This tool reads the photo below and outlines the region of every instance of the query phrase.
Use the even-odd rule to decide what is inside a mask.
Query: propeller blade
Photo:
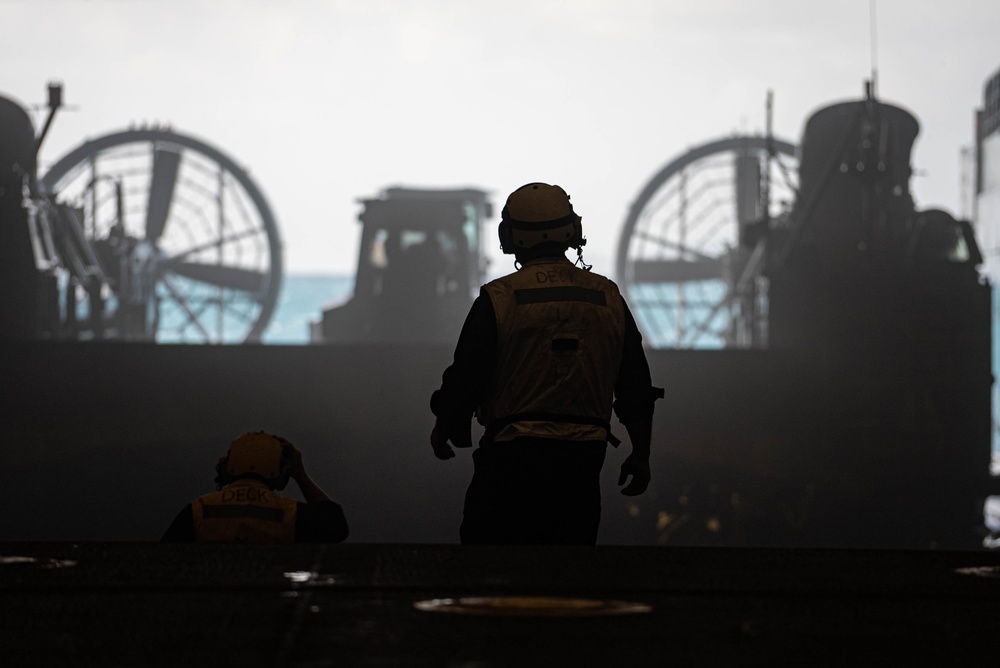
[[[266,273],[221,265],[214,265],[192,262],[178,262],[168,264],[168,269],[177,275],[182,276],[200,282],[223,288],[243,291],[251,293],[260,293],[264,289]]]
[[[163,149],[158,148],[154,150],[152,174],[147,209],[146,232],[146,239],[156,244],[162,234],[168,218],[173,197],[180,160],[180,153]]]
[[[717,258],[707,258],[690,261],[647,260],[634,262],[634,282],[639,283],[675,283],[712,280],[721,280],[723,276],[723,265],[721,260]]]
[[[689,330],[686,330],[679,343],[682,347],[686,345],[691,345],[700,337],[706,334],[713,323],[718,313],[725,307],[730,307],[733,296],[733,292],[728,291],[726,297],[714,305],[707,317],[704,317],[698,326]]]
[[[174,283],[172,276],[168,275],[163,277],[163,283],[167,288],[171,295],[187,316],[187,322],[193,325],[201,334],[204,338],[206,342],[211,342],[212,338],[201,322],[199,316],[191,307],[182,293]]]

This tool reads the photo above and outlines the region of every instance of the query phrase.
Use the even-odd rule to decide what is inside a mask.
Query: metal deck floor
[[[564,548],[346,544],[323,546],[254,547],[125,543],[4,543],[0,547],[0,666],[396,666],[653,665],[999,665],[1000,661],[1000,554],[989,552],[927,552],[629,547]],[[649,611],[617,615],[545,616],[518,614],[461,614],[422,611],[413,605],[422,600],[484,596],[544,596],[623,601],[648,605]]]

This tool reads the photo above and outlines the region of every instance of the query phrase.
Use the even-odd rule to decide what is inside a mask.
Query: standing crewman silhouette
[[[628,432],[633,450],[622,464],[619,482],[625,495],[643,494],[650,481],[649,453],[654,402],[664,391],[652,386],[649,369],[636,324],[614,281],[592,272],[582,261],[582,224],[562,187],[532,182],[509,194],[498,229],[502,252],[514,255],[518,270],[483,286],[468,315],[456,347],[453,364],[444,371],[442,386],[431,396],[431,409],[437,419],[430,438],[435,455],[442,460],[456,456],[448,441],[457,447],[471,447],[470,419],[474,412],[486,431],[473,455],[475,471],[466,495],[461,533],[462,543],[513,544],[595,544],[601,509],[599,478],[607,443],[618,444],[609,427],[612,408]],[[579,268],[564,255],[569,248],[577,249]]]

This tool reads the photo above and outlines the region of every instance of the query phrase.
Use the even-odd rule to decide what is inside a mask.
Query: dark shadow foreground
[[[125,543],[4,543],[0,560],[0,655],[4,666],[100,665],[107,666],[245,665],[249,666],[672,665],[996,665],[995,624],[1000,615],[1000,555],[989,553],[625,547],[569,548],[382,545],[305,545],[263,548]],[[434,599],[484,596],[563,597],[644,604],[651,610],[634,614],[577,616],[462,615],[418,610],[414,603]]]

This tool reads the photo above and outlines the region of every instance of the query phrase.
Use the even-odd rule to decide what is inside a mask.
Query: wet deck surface
[[[775,665],[999,665],[1000,654],[1000,554],[986,553],[625,547],[569,548],[476,548],[447,545],[344,545],[258,548],[137,543],[0,543],[0,666],[284,666]],[[461,614],[422,611],[414,605],[423,600],[484,596],[553,597],[644,604],[632,614],[540,615],[553,610],[533,608],[534,614]]]

